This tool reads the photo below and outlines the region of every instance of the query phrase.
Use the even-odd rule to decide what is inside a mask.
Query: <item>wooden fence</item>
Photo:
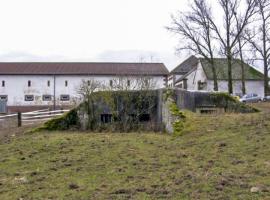
[[[47,121],[55,117],[60,116],[69,111],[70,110],[58,110],[50,111],[47,109],[43,110],[39,110],[30,112],[23,113],[20,113],[5,115],[0,116],[0,128],[6,125],[7,126],[13,122],[13,126],[14,126],[15,122],[18,127],[25,125],[28,125],[42,122]]]

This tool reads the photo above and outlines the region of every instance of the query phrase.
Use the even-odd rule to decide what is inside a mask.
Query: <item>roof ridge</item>
[[[0,75],[7,74],[19,74],[17,73],[26,74],[53,74],[57,73],[64,74],[116,74],[145,75],[167,75],[169,72],[166,66],[162,63],[135,63],[103,62],[0,62]]]
[[[78,64],[161,64],[166,65],[162,62],[92,62],[76,61],[63,61],[65,62],[57,61],[45,61],[47,62],[40,61],[34,62],[36,61],[30,62],[26,61],[18,62],[14,62],[6,61],[8,62],[2,61],[0,61],[1,64],[7,63],[16,64],[44,64],[42,63],[47,64]]]

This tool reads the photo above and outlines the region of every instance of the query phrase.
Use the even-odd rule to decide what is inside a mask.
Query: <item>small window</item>
[[[206,84],[206,82],[204,82],[198,81],[198,90],[203,90],[205,88]]]
[[[111,123],[112,121],[112,115],[110,114],[101,114],[101,122],[104,123]]]
[[[28,87],[31,87],[31,82],[32,81],[28,80]]]
[[[69,86],[68,85],[68,81],[66,79],[65,83],[65,87]]]
[[[110,85],[112,88],[113,84],[113,81],[111,79],[110,81]]]
[[[5,87],[5,81],[3,79],[2,83],[2,87]]]
[[[6,95],[0,95],[0,101],[7,101],[8,100],[8,96]]]
[[[87,81],[88,85],[89,87],[91,83],[90,84],[90,80]]]
[[[61,95],[60,98],[61,101],[69,101],[70,100],[70,96],[68,95]]]
[[[34,95],[25,95],[25,101],[34,101]]]
[[[130,86],[130,80],[128,80],[127,83],[128,86]]]
[[[51,101],[52,99],[52,95],[43,95],[42,97],[43,101]]]
[[[187,79],[184,79],[183,82],[183,88],[186,90],[188,87]]]
[[[47,84],[47,86],[50,87],[50,81],[48,79]]]
[[[150,114],[143,114],[139,116],[139,121],[142,122],[146,122],[150,121]]]

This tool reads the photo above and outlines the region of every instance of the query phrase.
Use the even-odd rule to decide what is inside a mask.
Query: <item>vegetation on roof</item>
[[[214,60],[217,71],[217,78],[220,80],[227,80],[228,78],[228,69],[227,60],[223,58],[218,58]],[[263,74],[249,65],[245,63],[244,62],[245,72],[245,76],[246,80],[263,80]],[[240,80],[241,78],[241,61],[237,59],[235,59],[233,60],[232,71],[232,76],[233,80]],[[204,70],[208,79],[213,79],[213,75],[210,63],[205,59],[201,58],[200,59],[201,63]]]

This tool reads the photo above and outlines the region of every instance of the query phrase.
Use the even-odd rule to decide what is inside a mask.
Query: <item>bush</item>
[[[31,132],[38,132],[44,130],[52,131],[59,130],[67,130],[71,128],[72,127],[76,127],[78,128],[79,123],[79,119],[77,114],[77,110],[75,109],[74,109],[70,111],[61,116],[50,120],[46,122],[45,122],[43,126],[36,129]]]
[[[250,113],[259,112],[259,110],[253,107],[239,101],[239,100],[227,93],[212,93],[210,96],[211,101],[215,104],[216,107],[223,107],[227,113],[227,111],[229,111],[243,113]]]
[[[173,127],[173,134],[177,136],[178,136],[182,135],[184,128],[184,124],[186,117],[182,111],[180,111],[176,103],[171,103],[169,106],[170,111],[172,115],[176,118],[172,125]]]

